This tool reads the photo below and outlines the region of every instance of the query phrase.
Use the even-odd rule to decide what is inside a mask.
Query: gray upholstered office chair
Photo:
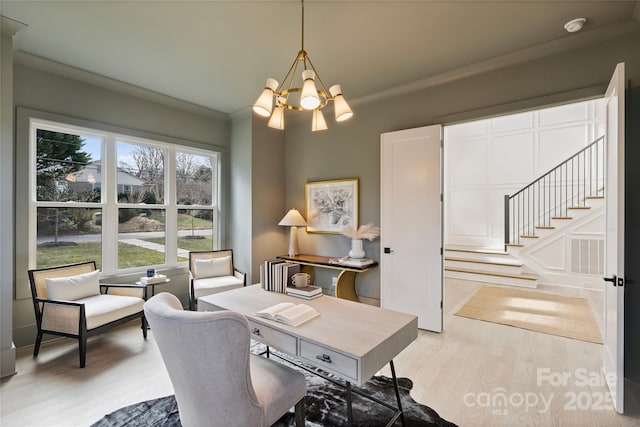
[[[208,312],[183,311],[180,301],[173,294],[161,293],[146,301],[144,311],[172,382],[182,425],[186,427],[197,426],[270,426],[295,405],[296,426],[304,427],[304,401],[306,393],[306,380],[303,374],[276,362],[250,353],[250,335],[248,320],[239,313],[230,311]]]

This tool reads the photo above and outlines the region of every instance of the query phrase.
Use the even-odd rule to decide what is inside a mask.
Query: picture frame
[[[346,226],[350,226],[357,230],[359,218],[359,178],[354,178],[334,180],[307,182],[305,188],[307,233],[316,233],[340,234],[340,230]]]

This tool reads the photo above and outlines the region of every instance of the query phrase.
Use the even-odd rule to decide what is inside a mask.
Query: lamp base
[[[294,256],[299,254],[298,237],[297,232],[297,228],[296,226],[292,226],[290,232],[290,237],[288,255],[290,256]]]

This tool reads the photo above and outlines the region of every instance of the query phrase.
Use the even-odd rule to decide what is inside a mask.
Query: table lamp
[[[279,223],[279,225],[283,226],[287,226],[291,227],[290,233],[290,237],[288,255],[290,256],[294,256],[299,254],[298,240],[297,231],[297,227],[302,226],[307,226],[307,223],[298,210],[294,209],[290,209],[289,211]]]

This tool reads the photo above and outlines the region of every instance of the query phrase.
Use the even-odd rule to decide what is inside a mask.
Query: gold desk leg
[[[343,270],[340,274],[337,279],[336,290],[336,297],[351,300],[356,302],[360,302],[355,290],[355,280],[356,272],[351,271]]]

